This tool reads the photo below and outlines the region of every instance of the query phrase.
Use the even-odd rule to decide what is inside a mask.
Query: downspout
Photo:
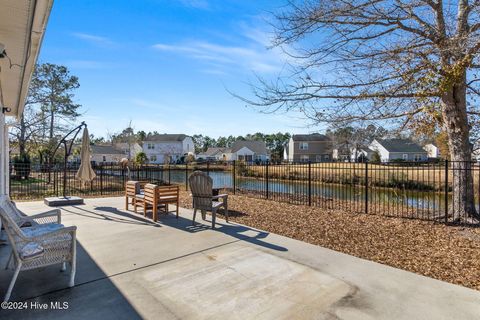
[[[6,121],[5,113],[6,109],[0,105],[2,111],[0,114],[0,197],[8,196],[9,192],[9,155],[8,134],[8,130],[5,119]]]

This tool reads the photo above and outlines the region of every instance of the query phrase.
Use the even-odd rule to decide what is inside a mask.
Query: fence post
[[[122,184],[125,188],[126,184],[125,177],[126,176],[125,173],[126,169],[124,168],[122,168]],[[113,167],[112,169],[112,174],[113,172]]]
[[[445,171],[444,169],[445,177],[445,185],[444,189],[445,193],[445,204],[444,202],[445,210],[445,223],[449,222],[448,221],[448,193],[449,189],[448,184],[448,177],[449,171],[448,173],[449,161],[447,160],[445,160]]]
[[[236,162],[237,161],[233,160],[233,174],[232,172],[233,176],[233,194],[237,193],[236,192]]]
[[[369,196],[368,192],[369,186],[368,169],[368,162],[365,162],[365,213],[368,214],[368,196]]]
[[[312,202],[311,183],[311,161],[309,161],[308,164],[308,205],[310,206],[312,205],[311,201]]]
[[[171,185],[171,168],[170,164],[166,165],[168,166],[168,184]]]
[[[100,167],[100,194],[103,195],[103,164],[101,164]]]
[[[185,163],[185,190],[188,191],[188,163]]]
[[[269,161],[267,161],[266,164],[266,171],[265,169],[266,175],[266,199],[269,199],[269,169],[268,171],[269,167]]]
[[[54,192],[57,197],[58,197],[58,170],[55,170],[54,175],[54,184],[53,182],[54,188]]]

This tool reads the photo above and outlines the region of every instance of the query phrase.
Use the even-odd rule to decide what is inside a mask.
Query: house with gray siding
[[[270,159],[269,152],[264,141],[245,140],[237,140],[232,144],[231,148],[226,148],[222,150],[220,154],[222,159],[227,161],[236,160],[248,162],[266,161]]]
[[[379,153],[382,162],[386,162],[394,160],[412,161],[427,161],[428,157],[428,152],[418,144],[408,139],[374,139],[369,146],[369,149]]]
[[[182,134],[159,134],[155,135],[147,136],[143,142],[143,151],[147,156],[149,163],[171,163],[180,160],[184,156],[190,154],[194,154],[194,145],[192,137]]]
[[[284,160],[296,162],[323,162],[332,160],[333,144],[331,139],[325,135],[317,133],[311,134],[302,134],[292,135],[284,152]]]

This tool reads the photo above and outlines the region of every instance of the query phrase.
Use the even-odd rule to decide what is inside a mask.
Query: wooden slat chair
[[[146,216],[147,210],[152,209],[152,219],[157,222],[158,218],[158,208],[165,207],[167,213],[168,211],[168,204],[176,204],[177,207],[176,212],[176,216],[178,219],[179,197],[179,186],[159,186],[152,184],[146,184],[142,195],[137,195],[135,199],[135,213],[136,211],[136,207],[139,206],[143,207],[144,216]]]
[[[143,207],[143,217],[147,216],[147,210],[152,209],[152,219],[156,222],[156,218],[158,207],[163,205],[158,203],[158,199],[157,192],[158,186],[155,184],[147,183],[144,189],[142,194],[137,194],[135,197],[134,211],[137,212],[137,207]]]
[[[5,296],[4,301],[8,301],[19,273],[21,271],[42,268],[46,266],[58,264],[62,264],[62,270],[65,270],[67,261],[71,266],[69,286],[74,286],[74,282],[76,266],[76,226],[66,227],[59,224],[50,224],[51,228],[43,227],[28,227],[20,228],[16,222],[3,210],[4,206],[0,205],[0,218],[12,249],[12,254],[7,263],[8,267],[12,258],[15,267],[15,271]]]
[[[150,182],[146,181],[133,181],[131,180],[126,182],[125,191],[125,207],[127,211],[129,208],[129,206],[130,202],[133,206],[135,201],[135,197],[141,194],[143,194],[144,186]]]
[[[162,206],[165,205],[165,208],[167,214],[168,212],[168,205],[171,204],[175,204],[176,206],[176,217],[178,220],[179,208],[179,186],[161,186],[157,187],[157,208],[158,210],[158,206]],[[156,221],[158,217],[157,213],[158,211],[154,209],[154,220]]]
[[[134,202],[134,212],[137,212],[137,207],[139,206],[143,207],[143,212],[145,217],[146,216],[147,210],[151,208],[156,208],[158,207],[156,194],[158,186],[157,185],[149,183],[145,185],[143,194],[140,194],[135,197]]]
[[[227,223],[228,221],[228,195],[224,193],[213,197],[213,183],[212,178],[202,171],[196,171],[191,174],[188,180],[193,200],[194,211],[192,224],[194,224],[197,210],[200,210],[202,214],[202,218],[205,219],[205,212],[209,210],[212,214],[212,228],[215,228],[216,214],[219,208],[223,208]]]
[[[128,210],[130,202],[133,206],[135,202],[135,198],[139,193],[140,195],[140,182],[136,181],[127,181],[125,187],[125,209]]]

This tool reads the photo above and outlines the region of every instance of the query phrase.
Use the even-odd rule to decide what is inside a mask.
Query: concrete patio
[[[68,273],[59,273],[59,266],[21,273],[14,289],[11,301],[26,301],[32,303],[68,302],[68,310],[42,310],[0,311],[1,319],[170,319],[478,319],[480,312],[480,292],[428,278],[305,243],[236,224],[228,224],[219,218],[217,230],[210,230],[208,220],[195,226],[191,226],[191,211],[182,209],[178,221],[173,215],[163,216],[157,224],[139,214],[123,210],[124,198],[87,199],[85,205],[62,208],[63,224],[78,226],[78,252],[76,286],[68,289]],[[18,203],[23,211],[33,213],[48,209],[41,202]],[[0,269],[0,293],[5,291],[13,272]],[[0,246],[0,261],[3,267],[9,253],[8,246]]]

